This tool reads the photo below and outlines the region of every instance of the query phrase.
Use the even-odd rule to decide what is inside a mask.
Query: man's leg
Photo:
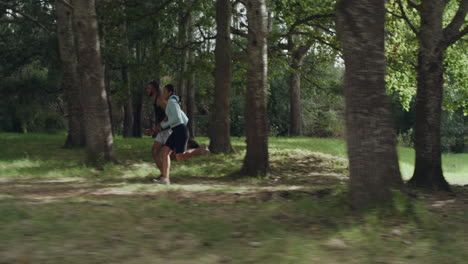
[[[160,155],[160,151],[163,146],[160,142],[156,141],[155,141],[152,148],[152,155],[154,162],[155,162],[157,167],[161,173],[162,175],[162,160]]]
[[[171,162],[170,156],[172,151],[169,147],[165,146],[163,146],[162,149],[162,177],[163,179],[168,181],[169,183],[169,174]]]

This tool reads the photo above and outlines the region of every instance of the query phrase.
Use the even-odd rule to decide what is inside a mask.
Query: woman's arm
[[[166,112],[167,120],[160,123],[161,127],[162,128],[164,129],[169,127],[175,123],[177,119],[176,106],[175,107],[176,102],[173,100],[168,100],[165,112]]]

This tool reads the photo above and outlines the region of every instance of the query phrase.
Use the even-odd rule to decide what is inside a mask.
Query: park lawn
[[[83,165],[85,151],[79,150],[59,149],[64,140],[64,135],[30,134],[24,135],[2,133],[0,137],[0,168],[4,177],[33,178],[58,178],[94,177],[98,175],[102,177],[119,175],[137,177],[150,176],[154,171],[149,153],[151,145],[151,140],[147,138],[125,139],[117,136],[115,145],[117,156],[124,166],[109,165],[106,171],[100,172]],[[270,151],[273,155],[277,153],[303,154],[307,153],[324,154],[342,158],[347,158],[344,140],[338,139],[315,138],[269,138]],[[240,168],[245,147],[245,138],[232,138],[232,142],[237,154],[227,156],[220,155],[214,159],[201,159],[205,162],[191,161],[178,165],[173,174],[184,176],[196,173],[214,177],[223,176],[234,172]],[[468,153],[460,154],[450,154],[442,155],[444,176],[450,184],[464,185],[468,183]],[[406,181],[410,178],[414,169],[414,150],[406,147],[398,147],[401,174]],[[208,138],[198,138],[201,143],[208,144]],[[215,164],[220,165],[220,161],[223,166],[210,166]]]
[[[244,138],[232,138],[236,154],[194,158],[184,163],[173,163],[173,186],[152,185],[148,179],[157,175],[148,152],[152,142],[148,139],[116,139],[116,151],[120,164],[108,164],[103,171],[83,165],[85,151],[78,149],[70,150],[60,148],[66,135],[20,134],[0,134],[0,263],[263,263],[467,263],[468,191],[464,186],[453,186],[454,192],[432,194],[414,190],[409,197],[396,191],[393,206],[363,213],[351,210],[347,202],[345,146],[343,140],[304,138],[270,138],[272,176],[267,179],[233,179],[227,176],[240,169],[244,152]],[[466,155],[444,155],[444,168],[451,184],[466,182]],[[410,175],[414,151],[400,147],[399,152],[403,175]],[[201,138],[202,143],[207,143],[207,138]]]

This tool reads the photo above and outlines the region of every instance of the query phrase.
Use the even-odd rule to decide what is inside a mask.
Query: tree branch
[[[293,23],[289,29],[290,32],[295,30],[299,25],[305,24],[313,20],[321,18],[331,18],[335,17],[335,14],[331,13],[332,14],[318,14],[312,15],[302,19],[297,20]]]
[[[0,0],[0,4],[8,9],[9,9],[18,14],[31,21],[40,27],[46,30],[48,30],[48,28],[46,27],[35,18],[32,16],[19,10],[13,5],[2,0]]]
[[[231,33],[235,35],[241,36],[242,37],[247,38],[248,34],[243,31],[239,29],[237,29],[233,27],[231,27]]]
[[[57,0],[63,3],[73,10],[74,9],[73,5],[72,5],[66,0]]]
[[[404,19],[414,33],[418,36],[419,36],[419,33],[406,14],[402,3],[401,0],[396,1],[398,2],[399,8],[402,14],[401,17],[402,18]]]
[[[314,39],[327,46],[328,46],[333,49],[339,52],[339,53],[343,52],[341,51],[343,50],[338,47],[330,43],[319,37],[313,37]]]
[[[444,36],[447,47],[448,46],[452,44],[462,37],[463,35],[467,34],[466,29],[467,31],[467,27],[460,31],[460,29],[464,23],[465,22],[465,18],[468,12],[468,0],[461,0],[460,3],[459,7],[456,14],[450,23],[443,31]]]
[[[200,25],[197,25],[197,27],[201,35],[204,40],[204,41],[209,40],[216,39],[216,35],[212,36],[207,36],[209,37],[205,36],[206,35],[202,32],[204,31],[202,30]]]
[[[308,78],[306,74],[303,74],[305,73],[301,71],[300,74],[301,72],[301,77],[309,83],[318,88],[321,90],[326,92],[326,89],[322,87],[315,82]]]
[[[415,9],[419,11],[420,9],[420,5],[415,4],[413,1],[409,0],[407,0],[408,6]]]

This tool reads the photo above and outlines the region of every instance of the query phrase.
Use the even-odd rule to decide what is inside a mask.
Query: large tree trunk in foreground
[[[425,10],[421,14],[421,22],[419,46],[417,73],[417,87],[416,106],[415,141],[416,159],[414,175],[408,184],[421,187],[425,187],[448,190],[449,186],[443,177],[441,157],[441,121],[442,109],[443,63],[444,50],[439,45],[443,38],[442,23],[442,17],[444,5],[442,0],[437,1],[423,1],[426,5]],[[434,5],[429,6],[430,2]]]
[[[61,1],[56,1],[57,29],[60,55],[62,66],[63,77],[62,84],[65,94],[68,110],[68,121],[69,119],[68,135],[65,143],[65,147],[81,147],[85,146],[85,130],[83,122],[82,106],[81,105],[80,83],[78,73],[78,60],[76,52],[75,39],[73,33],[73,10]]]
[[[216,7],[216,17],[217,29],[215,55],[215,80],[214,101],[211,116],[209,132],[210,142],[210,151],[214,153],[228,153],[233,151],[230,139],[230,107],[229,98],[231,87],[232,78],[231,53],[231,44],[230,27],[232,14],[230,0],[217,0]]]
[[[249,59],[247,73],[247,80],[246,103],[245,110],[247,149],[242,171],[247,175],[252,176],[263,176],[267,174],[269,166],[268,157],[268,130],[266,108],[267,70],[267,14],[264,0],[247,0],[247,15],[249,28],[248,35],[248,57]]]
[[[84,120],[86,131],[86,139],[88,154],[88,160],[93,163],[97,163],[103,161],[114,161],[112,132],[106,92],[104,82],[104,71],[102,66],[98,33],[98,28],[95,9],[95,0],[74,0],[73,4],[75,15],[74,19],[79,59],[79,72],[82,84]]]
[[[390,104],[385,89],[384,25],[385,19],[384,0],[342,0],[339,4],[337,10],[337,33],[342,45],[345,64],[345,89],[347,138],[350,176],[350,191],[352,204],[357,207],[364,207],[372,203],[391,201],[391,189],[397,187],[402,184],[396,149],[396,140],[390,108]]]
[[[443,25],[443,14],[445,6],[447,2],[444,0],[423,0],[418,9],[421,18],[420,29],[418,34],[419,46],[417,73],[416,118],[415,131],[415,143],[416,157],[415,170],[412,178],[408,183],[413,186],[426,188],[436,190],[451,190],[443,175],[441,157],[441,123],[442,107],[443,85],[443,74],[444,70],[443,59],[444,54],[447,47],[457,41],[463,35],[467,33],[466,26],[464,33],[458,31],[464,22],[468,9],[468,0],[462,0],[457,13],[450,24],[444,30]]]

